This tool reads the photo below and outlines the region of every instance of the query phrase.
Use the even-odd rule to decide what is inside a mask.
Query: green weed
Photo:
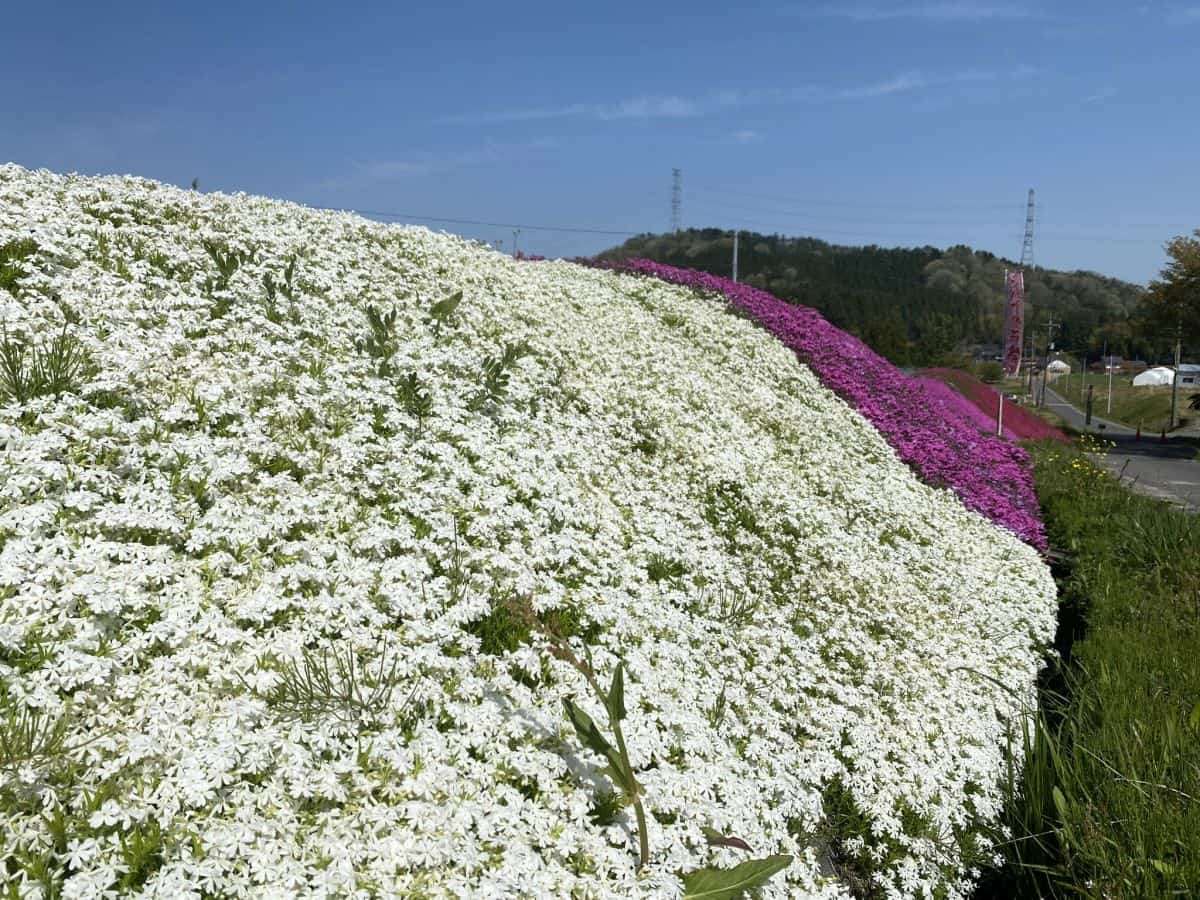
[[[80,342],[64,325],[58,335],[48,341],[36,344],[12,336],[5,330],[0,331],[0,400],[12,400],[21,405],[38,397],[58,397],[65,393],[77,393],[84,381],[95,372],[89,355]]]
[[[19,283],[24,274],[22,263],[33,256],[37,251],[38,247],[35,241],[31,239],[19,239],[0,244],[0,289],[6,290],[10,293],[15,295]]]
[[[399,673],[399,656],[384,645],[376,649],[374,662],[363,661],[354,647],[347,643],[340,645],[325,645],[317,649],[305,648],[298,657],[279,661],[268,661],[264,664],[278,675],[277,683],[259,695],[281,716],[310,722],[323,718],[333,718],[344,726],[355,727],[380,718],[391,709],[394,694],[403,681]],[[411,693],[398,709],[403,710],[412,698]]]
[[[507,393],[512,370],[518,361],[533,352],[525,341],[506,344],[500,356],[489,356],[485,358],[482,369],[482,389],[472,399],[469,405],[471,409],[478,410],[488,402],[499,403]]]

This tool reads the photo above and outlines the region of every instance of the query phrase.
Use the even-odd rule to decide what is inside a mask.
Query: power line
[[[980,226],[1010,226],[1012,221],[961,221],[897,220],[883,220],[872,217],[850,217],[819,214],[815,216],[811,213],[779,208],[772,208],[716,201],[704,200],[706,206],[712,208],[780,215],[822,222],[828,221],[877,226],[887,225],[908,226],[961,226],[965,227]]]
[[[312,207],[318,209],[336,212],[351,212],[368,217],[396,219],[455,224],[461,224],[524,230],[630,236],[646,233],[646,230],[622,230],[569,226],[553,226],[506,222],[495,222],[479,220],[430,216],[399,212],[362,209],[358,208]]]
[[[734,203],[704,198],[704,207],[710,209],[778,215],[815,222],[841,222],[875,227],[886,226],[967,227],[1007,227],[1013,224],[1011,220],[1000,221],[984,220],[963,221],[918,219],[897,219],[893,220],[859,216],[852,217],[820,214],[782,208]],[[1117,223],[1111,224],[1056,222],[1051,221],[1051,227],[1120,229],[1125,228],[1151,228],[1172,229],[1189,227],[1179,223]],[[1024,207],[1014,207],[1013,212],[1028,210]],[[1041,226],[1046,227],[1046,220],[1041,218]]]
[[[885,204],[857,203],[841,201],[827,201],[811,198],[799,198],[773,194],[769,195],[723,189],[701,184],[699,189],[712,193],[790,203],[798,203],[811,207],[821,207],[863,209],[884,209],[929,212],[942,212],[958,210],[977,210],[982,209],[1011,211],[1021,206],[1012,202],[971,204],[946,205],[935,207],[918,207],[907,204]]]
[[[891,221],[849,220],[872,230],[856,230],[824,227],[822,221],[834,221],[828,217],[820,218],[778,213],[792,222],[768,222],[739,214],[735,218],[740,225],[773,230],[803,227],[825,234],[850,237],[873,238],[898,237],[902,235],[887,233],[888,228],[949,228],[968,229],[1007,226],[1011,223],[913,221],[909,222]],[[432,216],[395,211],[387,211],[347,207],[311,207],[334,212],[349,212],[373,218],[537,231],[627,237],[650,233],[647,229],[616,229],[580,226],[551,225]],[[1066,241],[1135,244],[1161,244],[1163,240],[1156,238],[1126,238],[1098,235],[1055,233],[1050,226],[1041,228],[1042,241]],[[718,221],[730,219],[726,213],[718,213],[713,219]]]
[[[935,228],[960,230],[1005,227],[1010,227],[1013,222],[976,222],[928,221],[914,222],[851,220],[870,230],[851,230],[825,227],[821,222],[829,220],[783,214],[791,222],[769,221],[747,217],[740,213],[731,217],[725,212],[719,212],[711,217],[715,220],[777,231],[804,228],[825,234],[869,238],[898,238],[912,232],[898,232],[889,229]],[[1055,233],[1044,228],[1040,231],[1043,241],[1076,241],[1106,243],[1161,244],[1161,238],[1130,238],[1064,233]],[[1018,233],[1012,236],[1014,240],[1022,240],[1022,235]],[[958,241],[967,242],[968,232]],[[704,208],[713,208],[706,204]]]
[[[801,204],[808,210],[814,208],[895,210],[909,212],[955,212],[981,210],[1003,210],[1007,212],[1027,212],[1027,204],[1009,203],[964,204],[940,206],[925,206],[855,203],[796,198],[778,195],[757,194],[714,188],[700,185],[702,193]],[[1154,228],[1193,229],[1196,223],[1178,222],[1123,222],[1107,224],[1092,223],[1056,222],[1061,226],[1080,228],[1097,227],[1113,229],[1120,228]],[[794,214],[794,210],[764,207],[760,204],[751,206],[718,199],[708,201],[710,205],[789,215]],[[1007,219],[1003,222],[932,222],[917,220],[897,221],[893,224],[941,225],[1009,225],[1012,221]],[[822,215],[822,220],[879,224],[890,224],[860,217],[837,217]],[[1038,205],[1039,220],[1043,225],[1054,220],[1045,218],[1046,204],[1040,201]],[[798,214],[809,216],[808,212]]]

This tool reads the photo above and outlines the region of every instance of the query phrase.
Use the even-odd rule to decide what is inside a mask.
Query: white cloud
[[[1167,23],[1171,25],[1185,25],[1200,24],[1200,6],[1191,6],[1189,7],[1179,7],[1169,12],[1167,16]]]
[[[852,88],[844,89],[838,92],[838,96],[843,99],[860,99],[885,96],[912,91],[925,87],[930,83],[918,73],[906,73],[884,81]]]
[[[1010,4],[980,3],[961,0],[958,2],[949,2],[906,4],[891,6],[832,6],[824,8],[821,13],[826,16],[849,19],[858,22],[878,22],[905,19],[911,19],[935,22],[972,22],[1037,18],[1037,12],[1025,6]]]
[[[1102,102],[1115,96],[1117,92],[1116,89],[1110,86],[1100,88],[1084,98],[1083,101],[1086,104],[1093,104]]]
[[[439,120],[445,123],[470,124],[529,121],[568,118],[588,118],[606,121],[626,119],[681,118],[693,117],[702,114],[697,100],[671,95],[661,96],[639,96],[608,104],[588,104],[578,103],[555,107],[538,107],[452,115]]]
[[[610,103],[578,103],[553,107],[537,107],[458,114],[440,119],[443,124],[488,124],[572,118],[602,121],[694,118],[714,114],[726,110],[755,106],[843,101],[872,98],[913,91],[936,83],[917,73],[904,73],[884,80],[846,87],[807,85],[782,89],[723,90],[696,97],[683,97],[676,95],[640,96]]]
[[[432,161],[394,160],[382,160],[366,163],[361,163],[357,166],[361,174],[373,179],[389,179],[418,176],[424,176],[432,173],[434,166]]]
[[[731,136],[736,143],[743,144],[749,144],[758,142],[763,138],[760,132],[748,129],[742,129],[734,132]]]
[[[875,99],[961,84],[1015,81],[1028,79],[1038,71],[1023,63],[1008,70],[971,69],[929,76],[919,72],[905,72],[882,80],[847,86],[823,85],[804,85],[788,88],[714,91],[704,95],[689,97],[675,95],[641,96],[609,103],[578,103],[552,107],[537,107],[458,114],[437,120],[443,124],[495,124],[557,119],[588,119],[598,121],[699,118],[731,110],[760,106],[833,103]]]
[[[355,162],[348,173],[330,178],[320,183],[319,188],[341,189],[366,183],[427,176],[471,166],[499,162],[557,147],[559,142],[551,137],[521,142],[501,142],[487,141],[480,147],[459,151],[444,153],[417,151],[406,157]]]

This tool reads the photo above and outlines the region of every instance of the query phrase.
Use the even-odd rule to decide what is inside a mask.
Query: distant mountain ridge
[[[978,345],[998,345],[1002,339],[1005,299],[1002,273],[1017,263],[962,245],[942,250],[934,247],[898,248],[838,246],[813,238],[742,232],[739,241],[739,279],[784,299],[818,309],[830,322],[860,337],[874,349],[899,365],[934,365]],[[1026,273],[1027,325],[1043,326],[1049,316],[1062,326],[1056,330],[1056,345],[1080,352],[1085,348],[1098,355],[1106,341],[1111,352],[1129,356],[1148,356],[1155,350],[1134,332],[1133,318],[1144,288],[1090,271],[1063,272],[1037,267]],[[731,270],[733,233],[717,229],[690,229],[676,233],[639,235],[599,255],[603,259],[647,258],[659,262],[728,276]],[[1046,330],[1037,335],[1040,349]]]

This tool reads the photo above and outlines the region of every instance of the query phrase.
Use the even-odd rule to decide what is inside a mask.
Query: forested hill
[[[902,365],[922,365],[941,362],[976,345],[1001,343],[1005,301],[1003,273],[1015,263],[962,245],[943,250],[932,247],[898,248],[836,246],[813,238],[793,238],[742,231],[739,246],[739,279],[779,296],[820,310],[832,323],[855,334],[892,361]],[[1113,353],[1131,357],[1151,355],[1155,351],[1133,333],[1132,318],[1143,288],[1091,272],[1062,272],[1037,268],[1025,274],[1030,322],[1041,325],[1049,315],[1064,325],[1057,335],[1058,346],[1076,350],[1087,347],[1098,356],[1106,339]],[[713,229],[693,229],[671,234],[638,236],[600,255],[608,259],[640,257],[728,276],[731,270],[732,232]]]

